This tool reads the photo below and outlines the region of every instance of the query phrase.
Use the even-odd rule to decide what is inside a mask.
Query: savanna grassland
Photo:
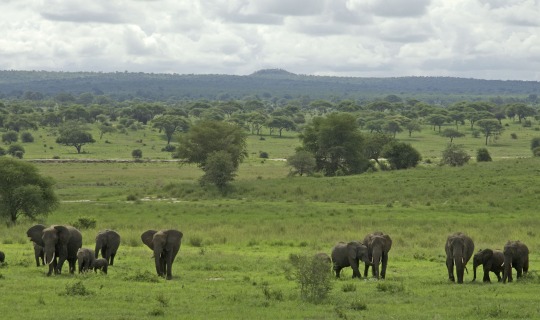
[[[398,133],[398,139],[410,142],[428,161],[411,170],[374,172],[344,177],[287,177],[289,169],[281,159],[293,153],[299,142],[293,133],[286,133],[285,138],[249,136],[248,142],[249,158],[242,164],[230,191],[225,195],[212,188],[204,189],[196,182],[202,173],[196,166],[171,162],[77,163],[35,163],[41,173],[56,179],[56,192],[62,202],[56,211],[41,221],[45,224],[72,224],[83,218],[95,219],[95,228],[83,229],[83,247],[93,248],[96,232],[106,228],[117,230],[122,235],[122,245],[108,275],[90,273],[70,275],[65,264],[62,275],[47,277],[45,267],[35,267],[32,247],[24,232],[35,223],[24,219],[12,227],[0,226],[0,249],[6,253],[6,263],[0,267],[1,319],[57,317],[72,319],[474,319],[540,319],[537,295],[540,289],[540,243],[538,207],[540,200],[540,159],[531,157],[529,142],[539,132],[510,123],[503,135],[487,147],[495,161],[454,168],[437,166],[438,158],[448,141],[426,127],[409,138],[407,133]],[[359,240],[376,229],[388,233],[393,240],[386,280],[351,279],[351,268],[344,269],[340,280],[332,279],[329,297],[316,304],[301,300],[292,257],[329,251],[337,241]],[[507,240],[521,240],[530,248],[530,270],[528,276],[509,284],[470,282],[472,278],[472,261],[463,286],[449,282],[445,264],[444,244],[447,234],[463,231],[473,238],[476,248],[502,249]],[[26,145],[25,159],[59,158],[129,159],[131,150],[141,148],[144,160],[171,158],[159,149],[166,143],[156,131],[141,130],[122,134],[105,135],[102,140],[84,147],[85,153],[78,156],[72,149],[54,144],[54,139],[43,130],[33,144]],[[167,281],[156,277],[151,251],[139,240],[142,231],[174,227],[184,233],[181,250],[173,267],[173,280]],[[473,157],[476,149],[484,146],[484,139],[468,136],[456,139]],[[271,159],[258,158],[261,151],[268,152]],[[510,133],[517,133],[517,139],[510,139]]]

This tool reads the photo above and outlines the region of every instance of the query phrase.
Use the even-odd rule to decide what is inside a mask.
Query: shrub
[[[82,217],[76,221],[72,223],[73,226],[78,229],[94,229],[96,226],[96,221],[94,218]]]
[[[481,132],[478,130],[473,130],[471,134],[472,134],[472,137],[477,138],[479,138],[481,136]]]
[[[140,149],[136,149],[131,152],[132,157],[137,160],[137,159],[141,159],[143,155],[142,151]]]
[[[20,159],[25,152],[25,149],[21,146],[17,144],[14,144],[9,146],[7,153],[11,155]]]
[[[34,138],[30,132],[25,132],[21,134],[21,141],[24,143],[29,143],[34,142]]]
[[[516,133],[511,133],[511,139],[515,139],[514,140],[518,138]]]
[[[531,120],[525,120],[522,124],[523,127],[532,127],[532,123]]]
[[[269,154],[267,152],[261,151],[259,155],[259,158],[267,159],[269,158]]]
[[[3,156],[7,154],[6,150],[4,148],[0,147],[0,156]]]
[[[163,149],[162,147],[161,151],[166,152],[175,152],[176,150],[176,146],[168,144],[169,145],[166,145]]]
[[[540,137],[536,137],[531,140],[531,147],[530,145],[531,150],[536,149],[534,148],[540,147]]]
[[[476,158],[477,162],[488,162],[492,161],[492,159],[487,149],[485,148],[481,148],[477,150],[477,153]]]
[[[385,146],[382,152],[382,156],[387,159],[393,169],[405,169],[415,167],[421,159],[420,153],[409,144],[400,142],[393,142],[395,143],[390,143]]]
[[[443,165],[458,166],[462,166],[469,162],[470,156],[465,152],[461,146],[451,144],[442,152],[442,156],[441,163]]]
[[[2,135],[2,141],[7,144],[10,144],[18,141],[18,133],[15,131],[8,131]]]
[[[328,264],[320,259],[315,259],[311,256],[299,256],[296,267],[296,278],[299,284],[301,298],[309,302],[316,303],[320,302],[327,298],[328,295],[332,288],[331,274],[329,271]]]
[[[316,161],[314,156],[310,152],[306,151],[297,151],[295,154],[287,158],[287,165],[292,166],[291,172],[288,174],[292,176],[298,173],[301,177],[304,173],[305,174],[309,175],[313,173],[316,167]]]
[[[203,240],[202,237],[196,236],[192,236],[189,241],[192,246],[195,247],[202,247]]]
[[[533,149],[532,152],[533,152],[533,156],[538,157],[540,157],[540,147],[537,147]]]
[[[14,155],[13,155],[15,158],[22,159],[24,155],[24,153],[22,151],[18,150],[19,151],[15,151]]]
[[[79,281],[72,284],[67,284],[65,288],[65,292],[60,293],[60,295],[75,296],[86,296],[91,295],[94,293],[86,288],[82,282],[83,281]]]
[[[130,281],[143,282],[155,283],[159,282],[159,278],[157,275],[146,270],[147,271],[137,271],[133,274],[125,277],[124,280]]]

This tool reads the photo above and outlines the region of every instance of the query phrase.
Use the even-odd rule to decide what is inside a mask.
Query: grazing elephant
[[[473,257],[473,272],[474,276],[472,281],[476,281],[476,270],[478,266],[482,265],[484,273],[483,282],[490,282],[489,272],[495,273],[499,282],[501,281],[501,272],[503,272],[504,257],[503,252],[497,250],[485,249],[477,252]]]
[[[97,258],[99,259],[95,259],[93,264],[92,266],[95,272],[97,272],[98,269],[102,271],[105,274],[107,274],[107,270],[109,265],[108,261],[104,258]]]
[[[366,246],[361,243],[357,241],[353,241],[348,243],[340,242],[333,247],[331,254],[331,259],[333,263],[333,268],[335,272],[336,278],[339,278],[341,269],[351,266],[353,273],[352,278],[361,278],[361,275],[359,271],[359,261],[369,264],[370,262],[368,258],[368,250]]]
[[[99,232],[96,238],[95,254],[95,258],[98,258],[99,251],[101,251],[101,257],[107,259],[109,265],[113,266],[114,262],[114,258],[116,254],[120,244],[121,239],[119,234],[112,230],[106,230]]]
[[[79,230],[71,226],[65,226],[55,225],[48,227],[41,225],[36,225],[28,229],[27,234],[31,241],[32,241],[44,248],[44,261],[46,265],[49,265],[49,270],[47,274],[49,277],[53,272],[56,274],[60,274],[64,262],[67,260],[69,264],[69,272],[74,274],[77,258],[77,250],[82,247],[82,236]]]
[[[4,252],[0,251],[0,263],[3,263],[5,260],[5,256]]]
[[[503,255],[504,253],[504,262],[503,283],[506,283],[506,280],[511,283],[513,281],[512,274],[512,267],[516,270],[518,280],[522,275],[522,273],[527,273],[529,266],[529,251],[526,245],[519,241],[508,241],[504,248]]]
[[[372,273],[374,277],[379,278],[385,279],[386,272],[388,259],[388,252],[390,251],[392,244],[392,240],[388,235],[381,232],[376,232],[367,235],[364,239],[363,243],[368,249],[368,258],[370,263],[365,263],[364,276],[367,277],[370,264],[372,268]],[[381,263],[381,269],[379,275],[379,263]]]
[[[474,251],[474,243],[472,239],[466,235],[460,232],[448,236],[445,247],[446,255],[446,263],[448,270],[449,279],[453,282],[455,281],[453,270],[455,264],[458,283],[463,283],[464,272],[467,263],[470,259]]]
[[[77,252],[78,267],[79,273],[79,274],[91,270],[91,269],[94,264],[95,259],[93,250],[86,248],[80,248]]]
[[[38,267],[41,265],[45,265],[44,256],[44,248],[36,243],[34,242],[33,241],[33,246],[36,264],[37,268]]]
[[[158,231],[152,230],[148,230],[141,235],[142,242],[148,246],[154,253],[156,271],[158,276],[164,277],[168,280],[172,279],[172,272],[171,274],[172,265],[179,250],[181,245],[181,240],[183,236],[182,232],[170,229],[168,230],[162,230]]]

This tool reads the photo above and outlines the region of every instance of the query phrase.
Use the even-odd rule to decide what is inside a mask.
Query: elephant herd
[[[82,247],[82,236],[79,230],[71,226],[54,225],[49,227],[42,225],[36,225],[28,229],[27,235],[33,243],[36,263],[37,267],[41,264],[49,266],[48,277],[53,273],[60,274],[65,260],[69,265],[69,272],[74,273],[77,260],[79,273],[95,269],[107,273],[108,267],[114,265],[114,259],[120,244],[120,235],[112,230],[105,230],[98,233],[95,239],[95,250]],[[516,270],[518,279],[529,270],[529,251],[526,245],[519,241],[508,241],[504,247],[503,251],[488,249],[479,250],[474,256],[474,241],[464,233],[458,232],[448,236],[445,246],[447,268],[449,280],[455,283],[454,267],[458,283],[462,283],[468,261],[473,257],[473,270],[474,276],[472,281],[476,281],[476,270],[481,264],[483,268],[483,282],[490,282],[489,272],[495,273],[499,282],[512,282],[512,267]],[[364,241],[339,242],[333,248],[329,257],[326,253],[318,253],[315,258],[331,265],[336,277],[339,278],[341,270],[346,267],[351,267],[353,271],[352,278],[361,278],[359,267],[360,261],[364,263],[364,277],[367,277],[370,266],[373,277],[385,279],[389,252],[393,244],[390,236],[381,232],[374,232],[365,236]],[[153,251],[157,275],[168,280],[172,279],[172,265],[179,251],[183,234],[177,230],[170,229],[166,230],[148,230],[141,234],[141,241]],[[5,255],[0,250],[0,263],[4,263]],[[100,251],[102,258],[98,258]]]
[[[49,269],[47,275],[60,274],[64,263],[68,262],[70,273],[74,274],[78,261],[78,272],[82,273],[92,270],[100,270],[106,274],[109,266],[112,266],[121,240],[120,236],[116,231],[108,230],[100,231],[95,238],[95,250],[82,247],[82,233],[72,226],[54,225],[49,227],[39,224],[28,229],[26,234],[33,243],[36,265],[48,265]],[[172,265],[179,250],[183,234],[176,230],[147,230],[141,236],[142,242],[153,250],[157,274],[170,280],[172,276]],[[4,263],[5,255],[0,250],[0,262]],[[102,258],[98,258],[100,251]]]
[[[458,283],[462,283],[467,262],[473,257],[474,282],[476,278],[476,269],[482,264],[484,273],[483,282],[490,282],[489,272],[495,273],[499,282],[512,282],[512,267],[517,271],[517,278],[528,272],[529,264],[529,251],[526,245],[519,241],[508,241],[503,251],[488,249],[479,250],[474,256],[474,243],[471,237],[459,232],[448,236],[445,246],[446,258],[449,280],[455,283],[454,266],[456,271]],[[366,236],[363,241],[340,242],[334,246],[330,257],[325,253],[319,253],[315,255],[315,259],[331,264],[336,277],[339,278],[341,270],[346,267],[351,267],[353,271],[352,278],[361,278],[359,267],[359,261],[365,264],[364,277],[367,277],[369,268],[372,267],[372,277],[385,279],[388,260],[388,253],[391,249],[392,243],[390,236],[381,232],[374,232]]]
[[[529,251],[527,246],[523,243],[519,241],[508,241],[505,245],[503,251],[488,249],[479,250],[473,257],[473,281],[476,281],[476,268],[482,264],[484,273],[483,282],[490,282],[489,272],[495,273],[499,282],[512,282],[512,267],[517,271],[517,279],[521,277],[523,273],[527,273],[529,268]],[[446,255],[446,263],[448,270],[449,280],[455,282],[454,265],[456,270],[458,284],[463,282],[464,271],[467,263],[473,255],[474,249],[474,242],[470,237],[460,232],[448,236],[445,247]]]

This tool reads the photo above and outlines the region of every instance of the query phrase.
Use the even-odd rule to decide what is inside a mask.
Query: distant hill
[[[123,100],[137,98],[147,100],[168,100],[201,99],[219,100],[238,99],[248,96],[258,96],[264,98],[293,98],[308,97],[312,99],[365,99],[393,94],[405,97],[423,96],[433,100],[460,99],[474,97],[517,96],[540,95],[540,83],[535,81],[514,81],[486,80],[445,77],[405,77],[383,78],[345,77],[299,75],[280,69],[264,69],[245,76],[226,75],[166,74],[117,72],[112,73],[90,72],[8,71],[0,71],[0,98],[19,98],[26,92],[39,92],[46,97],[64,93],[76,95],[87,92],[99,95],[106,95],[118,100]]]

